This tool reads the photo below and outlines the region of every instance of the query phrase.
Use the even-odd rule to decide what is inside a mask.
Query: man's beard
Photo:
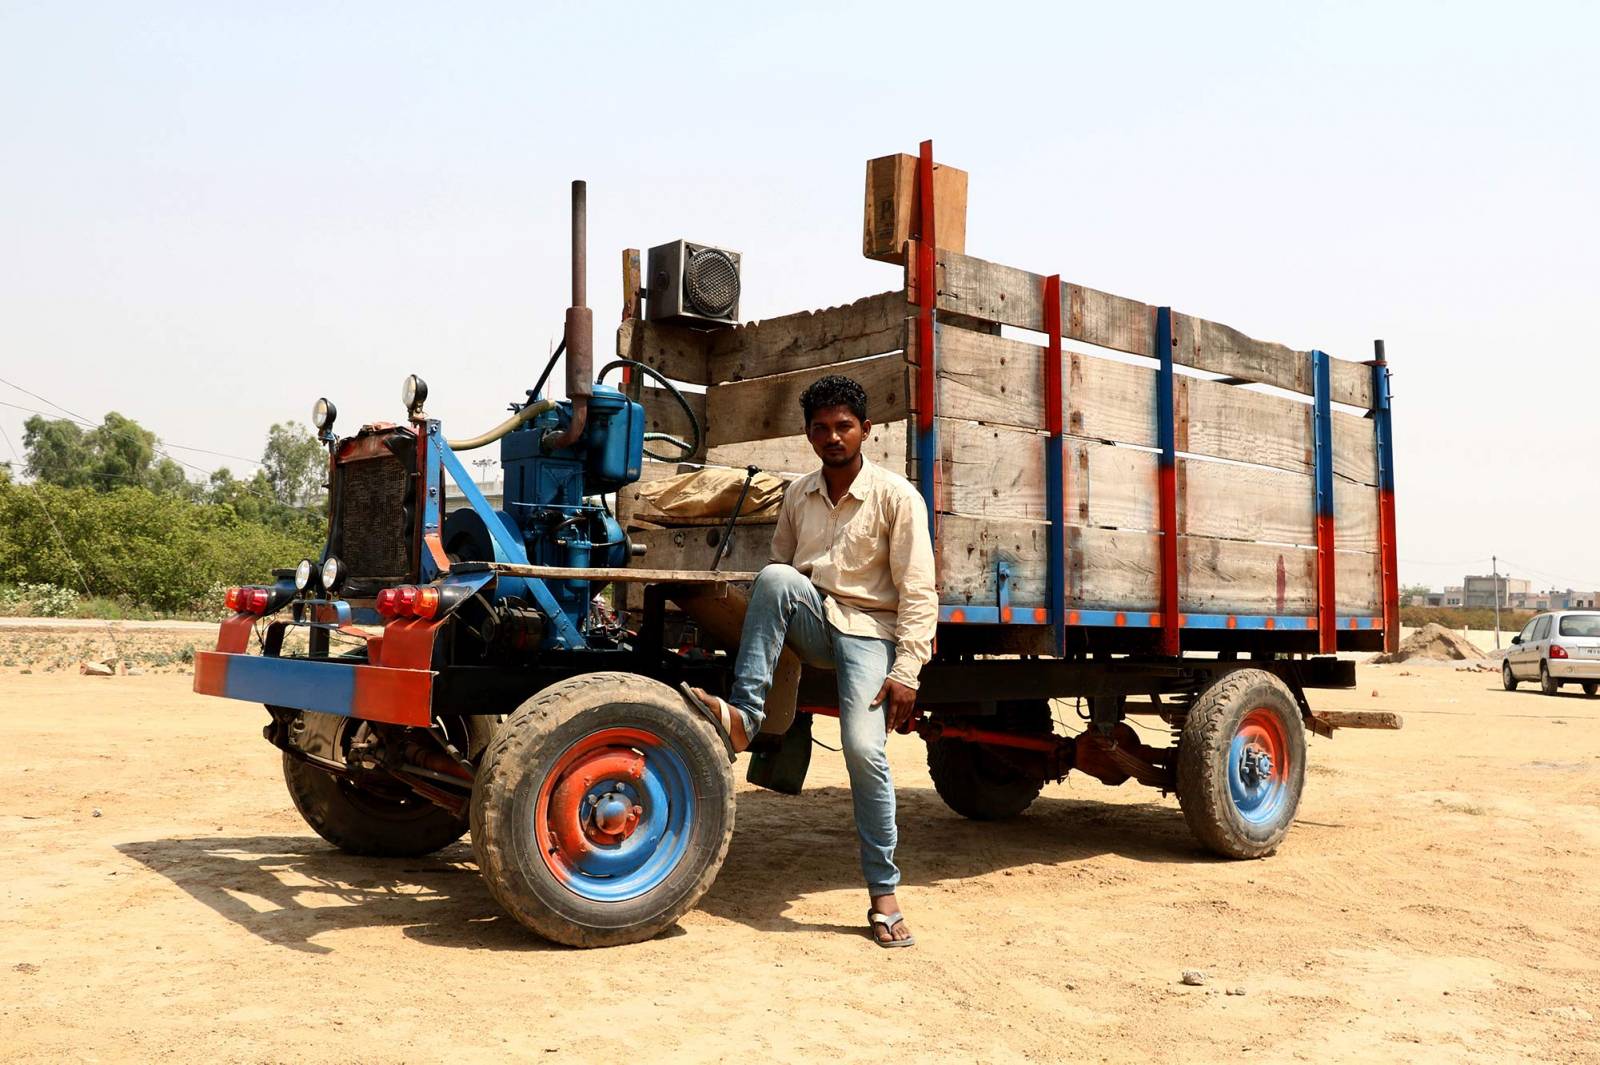
[[[843,457],[826,455],[819,456],[825,467],[840,469],[854,465],[860,454],[859,449]]]

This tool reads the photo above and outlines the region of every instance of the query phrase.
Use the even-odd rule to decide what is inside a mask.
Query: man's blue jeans
[[[891,641],[843,634],[826,620],[822,595],[806,576],[787,564],[765,566],[754,583],[745,620],[729,703],[743,714],[747,736],[755,737],[765,716],[763,707],[784,642],[807,663],[836,670],[843,752],[849,776],[862,865],[869,891],[874,896],[893,893],[900,879],[893,857],[897,839],[893,783],[886,755],[886,704],[871,705],[893,664],[896,649]]]

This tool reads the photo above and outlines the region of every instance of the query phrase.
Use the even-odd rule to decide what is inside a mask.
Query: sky
[[[92,3],[0,1],[0,377],[42,398],[0,384],[0,430],[20,449],[25,407],[97,418],[114,409],[155,430],[194,473],[258,456],[270,423],[306,419],[318,395],[338,403],[341,427],[400,418],[399,385],[413,371],[431,384],[430,411],[460,436],[487,428],[532,384],[560,330],[568,297],[568,181],[589,181],[590,296],[602,355],[620,311],[620,251],[682,237],[743,252],[745,319],[837,304],[900,285],[899,269],[860,257],[863,162],[933,138],[938,158],[969,171],[968,253],[1228,323],[1254,336],[1363,360],[1382,336],[1393,368],[1401,580],[1439,586],[1500,566],[1541,586],[1600,588],[1595,420],[1600,411],[1600,345],[1593,331],[1600,279],[1600,91],[1590,71],[1600,5],[1547,3],[743,4]]]

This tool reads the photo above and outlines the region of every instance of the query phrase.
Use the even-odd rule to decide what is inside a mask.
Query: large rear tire
[[[1255,668],[1230,671],[1204,691],[1189,710],[1178,747],[1177,795],[1186,820],[1197,840],[1221,856],[1240,859],[1258,858],[1274,853],[1291,826],[1303,788],[1307,747],[1300,708],[1287,686],[1275,675]]]
[[[927,759],[930,775],[939,796],[951,810],[972,820],[989,821],[1013,818],[1024,812],[1039,795],[1045,779],[1017,764],[1021,760],[981,745],[953,739],[936,739],[928,743]],[[994,717],[973,718],[973,723],[984,728],[1048,736],[1054,727],[1049,704],[1046,700],[1020,700],[1000,703]]]
[[[659,681],[627,673],[597,673],[566,679],[530,698],[511,714],[486,753],[478,772],[471,807],[472,842],[489,891],[518,921],[547,939],[578,947],[610,946],[646,940],[674,924],[705,894],[725,859],[735,820],[734,784],[724,744],[708,722],[688,710],[681,697]]]
[[[283,771],[289,794],[302,819],[321,837],[347,853],[367,856],[414,857],[432,853],[460,839],[470,827],[465,812],[458,815],[422,798],[398,782],[386,781],[376,775],[360,784],[311,765],[286,751],[283,755]],[[301,744],[306,735],[315,734],[316,747],[333,760],[341,761],[365,721],[329,714],[304,712]],[[495,724],[489,717],[448,717],[439,721],[456,747],[471,758],[487,747]]]

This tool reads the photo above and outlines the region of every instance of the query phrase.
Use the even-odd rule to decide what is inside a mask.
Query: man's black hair
[[[822,377],[805,389],[800,398],[800,403],[804,411],[805,423],[808,429],[815,411],[835,406],[846,406],[859,421],[867,422],[867,395],[862,386],[855,380],[846,376],[834,374]]]

